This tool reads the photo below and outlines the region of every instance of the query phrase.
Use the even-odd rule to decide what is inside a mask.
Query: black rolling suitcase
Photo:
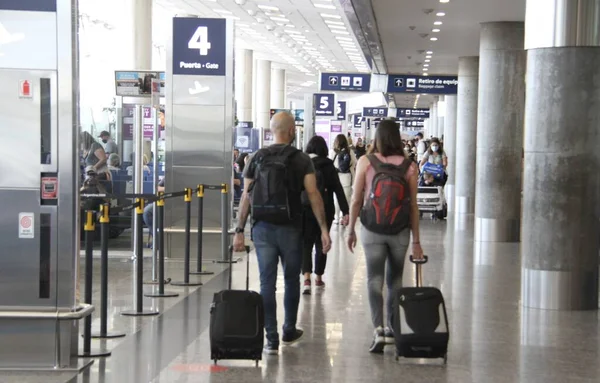
[[[428,259],[426,255],[423,260],[414,260],[411,255],[410,260],[416,264],[417,287],[403,287],[398,292],[398,311],[394,313],[393,325],[394,329],[397,354],[396,359],[400,357],[413,358],[443,358],[445,364],[447,361],[447,353],[449,338],[449,329],[447,315],[443,296],[440,290],[434,287],[422,287],[422,266]]]
[[[255,360],[257,366],[262,357],[264,338],[264,310],[262,297],[257,292],[249,291],[249,246],[246,246],[247,258],[247,267],[246,290],[232,290],[231,288],[233,247],[230,247],[229,289],[215,293],[210,313],[210,332],[211,358],[215,364],[221,359],[242,359]]]

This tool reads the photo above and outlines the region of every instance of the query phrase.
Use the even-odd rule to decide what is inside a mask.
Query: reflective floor
[[[333,232],[334,248],[330,254],[325,277],[326,290],[300,299],[299,327],[305,329],[305,337],[297,345],[281,348],[279,357],[266,356],[257,369],[251,361],[222,361],[215,368],[210,360],[208,337],[209,309],[213,293],[226,286],[227,275],[219,265],[206,265],[218,272],[215,276],[200,278],[206,284],[200,288],[167,288],[183,295],[169,300],[145,300],[149,307],[153,304],[162,312],[161,316],[138,319],[123,319],[117,313],[132,306],[130,264],[116,260],[111,263],[111,274],[117,281],[111,288],[111,326],[129,333],[127,337],[115,341],[93,342],[95,346],[104,345],[113,350],[112,357],[97,361],[82,375],[64,374],[0,373],[1,383],[54,382],[176,383],[193,382],[393,382],[528,382],[600,382],[598,313],[594,312],[559,312],[524,309],[520,304],[520,261],[518,244],[496,244],[484,246],[473,242],[472,220],[439,222],[423,219],[421,242],[431,261],[424,269],[425,284],[440,287],[446,298],[451,334],[448,365],[443,366],[440,361],[405,360],[395,361],[393,349],[387,349],[384,355],[368,354],[372,330],[369,317],[364,256],[360,249],[354,254],[349,253],[337,228]],[[234,265],[234,286],[243,288],[245,279],[245,263]],[[251,257],[251,289],[259,286],[255,257]],[[404,285],[414,285],[413,267],[406,267]],[[171,274],[181,270],[181,262],[169,262]],[[283,279],[279,280],[278,291],[280,308],[283,300]],[[280,323],[284,313],[279,310]]]

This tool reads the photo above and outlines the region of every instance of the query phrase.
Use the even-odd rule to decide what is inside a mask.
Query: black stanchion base
[[[192,275],[212,275],[215,273],[211,271],[193,271],[189,273]]]
[[[126,316],[134,316],[132,317],[139,316],[150,316],[157,315],[160,313],[157,311],[150,311],[152,310],[138,312],[134,310],[130,310],[132,311],[125,311],[120,313],[121,315]]]
[[[202,286],[203,284],[200,282],[187,282],[181,281],[179,282],[171,282],[171,286],[190,287],[198,286]]]
[[[158,280],[154,281],[155,280],[151,280],[147,281],[144,281],[143,284],[150,285],[158,285],[159,283],[159,281]],[[166,278],[164,282],[165,285],[171,283],[171,278]]]
[[[154,293],[150,293],[144,294],[145,297],[156,298],[163,298],[178,297],[179,295],[178,293],[166,292],[165,291],[162,295],[158,292],[152,292]]]
[[[93,333],[91,334],[91,338],[96,339],[108,339],[121,338],[126,336],[126,334],[124,333],[111,332],[107,332],[104,334],[97,332],[98,333]]]
[[[100,349],[98,350],[92,350],[89,352],[80,351],[77,356],[80,358],[87,358],[106,357],[111,356],[111,351]]]
[[[230,261],[228,260],[217,260],[213,262],[219,264],[226,264],[230,263]],[[243,260],[242,259],[241,257],[239,258],[233,259],[231,262],[232,263],[234,264],[239,262]]]

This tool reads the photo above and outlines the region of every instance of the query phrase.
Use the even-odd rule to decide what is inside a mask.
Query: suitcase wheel
[[[447,354],[448,353],[444,354],[443,361],[444,365],[448,364],[447,363],[447,358],[448,358]]]
[[[217,359],[212,360],[214,361],[214,365],[217,365],[218,361]]]
[[[257,358],[255,361],[255,367],[259,367],[259,361]]]

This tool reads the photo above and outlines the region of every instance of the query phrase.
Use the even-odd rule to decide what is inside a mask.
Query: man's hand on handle
[[[245,237],[243,233],[236,233],[234,236],[233,246],[233,250],[237,252],[241,252],[245,251]]]
[[[420,260],[424,258],[424,254],[422,249],[420,243],[413,243],[412,246],[412,253],[413,259]]]

